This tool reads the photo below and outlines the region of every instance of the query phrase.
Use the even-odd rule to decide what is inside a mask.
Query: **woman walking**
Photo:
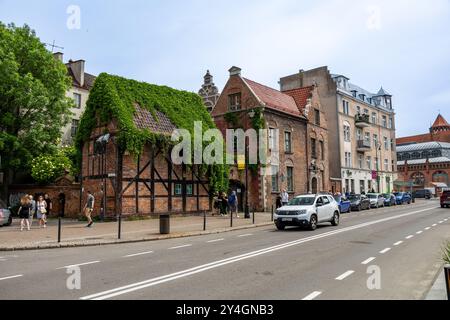
[[[31,211],[31,206],[32,208],[31,202],[28,196],[25,196],[21,198],[21,205],[19,209],[18,214],[21,220],[21,231],[23,231],[25,225],[27,226],[27,230],[30,231],[30,228],[29,219]]]
[[[35,201],[33,196],[31,195],[28,196],[31,204],[31,210],[29,220],[30,229],[32,227],[34,215],[35,215],[37,207],[36,205],[36,201]]]
[[[37,204],[37,217],[39,220],[39,225],[41,229],[42,227],[46,228],[47,220],[47,204],[43,197],[44,196],[39,196]]]

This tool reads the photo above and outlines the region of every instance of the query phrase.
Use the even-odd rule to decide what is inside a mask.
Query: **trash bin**
[[[170,215],[168,214],[164,214],[166,215],[160,215],[160,233],[163,234],[170,234]]]

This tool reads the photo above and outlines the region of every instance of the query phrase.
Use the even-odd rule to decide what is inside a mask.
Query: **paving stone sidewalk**
[[[31,231],[20,231],[20,220],[14,220],[12,226],[0,228],[0,251],[26,250],[99,245],[159,240],[225,232],[268,225],[272,225],[270,213],[255,213],[255,225],[252,219],[244,219],[241,214],[239,219],[234,218],[232,229],[229,216],[222,217],[208,215],[206,221],[206,231],[203,230],[204,216],[174,217],[170,219],[171,233],[163,236],[159,232],[159,219],[152,219],[133,221],[122,221],[122,232],[120,241],[118,237],[118,222],[95,223],[92,228],[86,228],[86,223],[72,220],[62,220],[61,244],[57,242],[58,230],[58,220],[50,220],[47,228],[39,228],[37,221],[33,222]]]

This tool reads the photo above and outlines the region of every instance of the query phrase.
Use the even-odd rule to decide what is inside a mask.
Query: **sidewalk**
[[[427,295],[425,299],[426,300],[448,300],[445,282],[445,277],[444,270],[443,270],[439,272],[439,275],[431,289]]]
[[[271,225],[271,213],[256,213],[254,225],[252,219],[244,219],[241,213],[239,219],[233,218],[233,228],[230,227],[230,217],[207,216],[206,232],[203,228],[204,221],[203,216],[175,217],[171,219],[171,234],[162,236],[159,232],[159,219],[153,219],[134,221],[122,221],[122,227],[121,240],[118,240],[118,222],[97,223],[91,228],[86,228],[86,223],[72,220],[63,220],[61,238],[61,243],[57,243],[58,227],[58,220],[50,220],[46,229],[39,229],[37,221],[33,222],[32,230],[20,232],[20,220],[14,220],[13,225],[9,227],[0,228],[0,251],[28,250],[101,245],[159,240],[225,232],[262,226]]]

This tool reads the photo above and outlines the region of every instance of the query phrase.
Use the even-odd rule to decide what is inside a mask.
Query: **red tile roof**
[[[450,127],[450,125],[441,114],[439,114],[432,127],[432,128],[445,127]]]
[[[254,93],[268,108],[286,113],[300,117],[303,117],[298,108],[294,98],[277,90],[245,78],[243,79]]]
[[[307,100],[312,97],[311,96],[314,89],[314,87],[312,86],[307,86],[309,87],[305,87],[286,91],[282,92],[293,97],[296,103],[300,110],[302,113],[307,104]]]
[[[171,135],[176,128],[176,127],[164,113],[157,111],[155,113],[157,119],[155,119],[150,111],[141,107],[137,104],[135,104],[136,111],[134,115],[134,123],[138,129],[149,129],[151,132]]]

